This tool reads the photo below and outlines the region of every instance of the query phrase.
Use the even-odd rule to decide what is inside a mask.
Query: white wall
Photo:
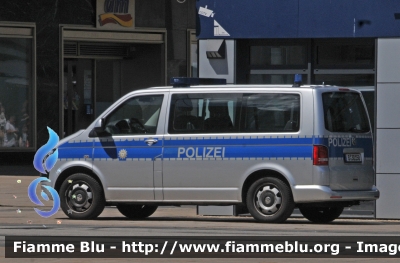
[[[199,40],[199,78],[225,78],[229,84],[235,83],[235,40],[226,40],[226,55],[225,59],[208,59],[206,53],[207,49],[212,41],[219,41],[218,39],[216,40]]]
[[[377,44],[377,116],[376,123],[377,127],[376,136],[376,176],[377,186],[381,193],[381,197],[377,200],[376,207],[376,218],[400,218],[400,142],[400,38],[394,39],[378,39]]]

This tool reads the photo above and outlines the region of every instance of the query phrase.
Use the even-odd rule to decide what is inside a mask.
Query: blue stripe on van
[[[194,158],[198,159],[219,158],[288,158],[303,159],[312,157],[312,145],[306,146],[244,146],[238,145],[234,146],[211,147],[207,146],[201,147],[188,147],[170,146],[164,148],[163,157],[176,159],[177,158]],[[180,153],[179,148],[183,149]]]
[[[58,147],[58,149],[69,148],[78,148],[89,147],[93,147],[93,139],[89,141],[87,141],[81,142],[83,141],[77,142],[68,142],[64,143]]]
[[[255,137],[253,138],[243,138],[248,136],[237,136],[230,138],[226,138],[229,136],[224,136],[224,139],[209,139],[206,137],[196,137],[192,138],[188,137],[184,139],[164,139],[164,147],[180,145],[181,146],[213,146],[236,145],[297,145],[309,145],[313,143],[313,138],[278,138],[274,137],[270,138],[264,138],[264,136],[260,136],[260,138]]]
[[[91,145],[90,147],[86,147],[66,148],[59,148],[58,151],[58,158],[61,159],[84,159],[86,155],[90,157],[92,156],[92,152],[93,150]]]
[[[371,137],[367,137],[359,138],[346,136],[338,137],[333,137],[325,138],[316,137],[313,144],[323,145],[327,146],[329,150],[329,157],[342,158],[343,156],[343,150],[346,148],[360,148],[364,149],[364,157],[369,158],[373,158],[373,142]],[[352,138],[356,139],[353,142]]]
[[[136,141],[134,140],[129,140],[111,141],[113,140],[103,141],[101,142],[97,141],[94,143],[94,147],[102,147],[100,148],[107,147],[148,147],[147,143],[144,141],[148,138],[140,138],[142,139]],[[151,137],[158,140],[157,144],[153,145],[156,147],[158,146],[161,147],[163,143],[163,140],[162,140],[157,137]]]
[[[117,159],[124,160],[125,158],[121,158],[119,154],[121,150],[125,150],[127,154],[126,154],[126,159],[154,159],[154,157],[160,155],[162,150],[161,147],[153,147],[145,146],[147,147],[142,147],[138,148],[138,147],[133,148],[127,147],[107,148],[103,148],[99,147],[94,149],[94,158],[97,159],[101,158],[104,159]]]
[[[372,139],[367,137],[358,137],[360,138],[346,136],[340,137],[313,137],[305,138],[293,137],[273,138],[242,136],[236,136],[210,139],[214,136],[194,137],[167,138],[161,141],[158,137],[154,136],[155,139],[159,139],[156,145],[149,147],[145,142],[145,138],[137,141],[131,140],[92,142],[94,141],[65,143],[59,147],[59,159],[72,158],[77,159],[84,158],[84,154],[91,157],[93,152],[95,159],[100,158],[109,158],[113,159],[118,158],[118,152],[122,149],[127,150],[127,158],[153,158],[160,153],[160,149],[164,144],[164,158],[186,158],[186,151],[184,155],[178,156],[178,148],[193,148],[188,154],[194,158],[205,158],[202,152],[202,147],[224,147],[224,158],[312,158],[312,144],[326,145],[329,149],[329,157],[343,158],[343,148],[363,148],[365,157],[372,157],[373,153],[372,144]],[[219,153],[220,149],[217,149],[216,155],[210,153],[208,157],[220,157],[222,153]],[[351,138],[355,138],[354,143]]]

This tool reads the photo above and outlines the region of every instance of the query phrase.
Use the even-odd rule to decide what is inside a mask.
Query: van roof
[[[173,90],[180,89],[219,89],[223,90],[230,89],[263,89],[267,88],[276,89],[301,89],[305,88],[308,89],[331,88],[348,88],[346,87],[335,86],[327,85],[302,85],[299,87],[294,87],[291,85],[283,85],[277,84],[279,85],[269,84],[262,85],[256,84],[258,85],[250,84],[231,84],[227,85],[203,85],[185,86],[181,87],[167,86],[152,87],[147,89],[164,89],[162,90],[169,89]]]

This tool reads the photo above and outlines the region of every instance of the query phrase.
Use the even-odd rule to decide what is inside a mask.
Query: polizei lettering
[[[340,137],[336,138],[329,138],[328,142],[329,144],[329,146],[340,147],[351,147],[352,145],[352,138],[350,137]]]
[[[178,158],[224,158],[225,156],[225,147],[190,147],[186,148],[182,147],[178,147]]]

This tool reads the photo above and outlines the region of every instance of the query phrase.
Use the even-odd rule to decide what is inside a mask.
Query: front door
[[[164,125],[158,123],[163,123],[163,118],[158,117],[165,115],[165,98],[166,94],[160,93],[156,94],[138,95],[128,99],[124,102],[109,111],[104,118],[106,132],[100,137],[95,139],[94,145],[93,162],[93,168],[94,172],[102,176],[107,194],[107,201],[150,201],[154,200],[156,195],[155,188],[160,183],[161,169],[161,159],[163,140]]]

